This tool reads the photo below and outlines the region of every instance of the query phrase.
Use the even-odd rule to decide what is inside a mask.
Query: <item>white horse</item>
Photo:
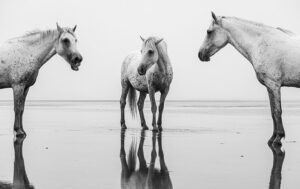
[[[235,47],[252,65],[256,73],[258,81],[266,87],[268,91],[274,127],[274,132],[268,143],[278,144],[281,145],[281,141],[282,137],[285,137],[285,133],[281,117],[282,113],[281,104],[281,94],[280,90],[282,86],[293,87],[300,87],[300,40],[290,31],[280,28],[276,28],[257,23],[233,17],[218,17],[212,12],[213,21],[208,29],[206,37],[199,51],[198,57],[199,57],[201,61],[209,61],[211,57],[228,43]]]
[[[57,29],[44,31],[33,31],[23,36],[11,39],[4,43],[0,48],[0,89],[5,88],[12,88],[14,96],[14,106],[15,116],[14,129],[17,136],[21,136],[26,135],[23,129],[22,119],[26,97],[29,89],[35,82],[40,68],[51,58],[57,53],[70,63],[72,69],[77,71],[83,58],[78,51],[76,46],[77,40],[75,34],[74,34],[76,27],[72,28],[61,28],[57,23]]]
[[[136,94],[135,90],[138,90],[140,93],[139,99],[137,104],[138,106],[141,121],[141,125],[144,129],[148,129],[144,116],[143,109],[144,103],[147,93],[149,93],[151,104],[151,109],[153,116],[152,123],[153,131],[162,130],[162,115],[164,107],[164,103],[169,90],[173,75],[172,67],[167,53],[167,48],[166,44],[163,39],[155,37],[150,37],[146,40],[141,37],[143,43],[141,51],[133,53],[127,56],[124,61],[122,66],[121,77],[122,93],[120,101],[121,115],[121,127],[126,129],[124,111],[126,103],[126,97],[129,92],[128,98],[131,112],[134,117],[136,114]],[[158,120],[156,126],[156,114],[157,108],[155,100],[155,92],[160,91],[161,95],[160,100]]]

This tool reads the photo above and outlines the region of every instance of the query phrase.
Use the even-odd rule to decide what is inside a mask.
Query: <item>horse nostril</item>
[[[202,59],[202,53],[200,51],[198,54],[198,57],[201,61]]]
[[[76,56],[74,59],[75,64],[76,63],[80,63],[82,61],[82,57]]]
[[[145,73],[145,69],[142,67],[141,66],[138,70],[138,72],[141,76],[142,75]]]

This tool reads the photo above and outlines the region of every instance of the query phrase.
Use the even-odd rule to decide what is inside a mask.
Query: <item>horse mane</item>
[[[167,51],[167,45],[165,41],[163,39],[159,44],[155,45],[155,42],[160,39],[161,39],[161,38],[154,36],[152,36],[148,38],[144,41],[145,45],[148,45],[152,47],[152,48],[155,47],[158,51],[158,53],[160,57],[163,61],[165,63],[170,63],[170,61]]]
[[[251,21],[245,19],[234,17],[224,17],[224,16],[220,18],[224,19],[228,19],[227,18],[235,20],[239,22],[240,22],[252,25],[256,27],[261,28],[275,30],[279,31],[278,30],[286,34],[291,36],[294,35],[295,35],[292,31],[279,27],[275,27],[277,28],[270,26],[266,25],[262,23]]]
[[[275,28],[291,36],[295,35],[295,33],[289,30],[279,27]]]
[[[24,35],[10,39],[9,41],[13,41],[15,40],[27,42],[31,44],[42,41],[43,40],[49,37],[55,37],[59,38],[61,36],[56,34],[58,34],[58,32],[55,28],[54,30],[49,29],[47,30],[33,30],[25,33]],[[69,33],[75,37],[75,35],[72,29],[64,27],[64,29],[63,27],[64,32],[68,32]],[[33,39],[31,38],[35,36],[39,36],[37,38]]]
[[[262,23],[257,22],[244,19],[236,17],[221,17],[224,19],[232,19],[236,21],[244,23],[255,26],[255,27],[264,28],[270,29],[274,29],[273,27],[266,25]]]

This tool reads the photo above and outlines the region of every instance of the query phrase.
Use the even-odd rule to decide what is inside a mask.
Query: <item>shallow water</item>
[[[13,182],[20,183],[20,179],[14,179],[14,174],[19,173],[23,179],[27,176],[29,181],[35,188],[48,189],[71,189],[94,188],[116,189],[123,187],[133,182],[137,185],[146,182],[145,171],[136,171],[129,179],[121,179],[123,169],[123,178],[129,163],[128,159],[124,159],[124,154],[128,155],[131,144],[138,148],[140,143],[144,141],[143,152],[139,151],[140,158],[136,159],[136,170],[140,168],[141,154],[145,157],[147,171],[152,170],[150,162],[155,163],[156,172],[155,177],[148,177],[148,183],[163,183],[174,188],[202,188],[215,189],[219,188],[244,189],[276,188],[289,189],[297,188],[300,184],[298,177],[300,169],[300,102],[284,102],[283,107],[283,116],[287,137],[283,144],[282,150],[268,148],[267,141],[272,131],[272,122],[267,102],[174,102],[167,102],[163,122],[164,131],[159,135],[150,131],[141,132],[138,120],[132,120],[131,115],[126,115],[128,129],[123,134],[119,127],[119,102],[98,102],[94,101],[82,102],[58,102],[36,101],[27,103],[24,118],[24,126],[28,135],[24,142],[20,141],[14,142],[12,131],[13,119],[13,111],[11,102],[0,102],[0,150],[0,183],[8,183],[9,188]],[[149,108],[149,102],[146,102],[145,115],[150,127],[151,114]],[[164,161],[168,171],[156,171],[161,169],[160,160]],[[122,149],[122,138],[125,143]],[[152,148],[155,141],[155,152]],[[21,170],[24,162],[25,169]]]

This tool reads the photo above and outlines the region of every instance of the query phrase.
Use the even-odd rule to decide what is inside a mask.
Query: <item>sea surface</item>
[[[127,107],[126,111],[127,131],[120,131],[120,119],[119,102],[115,101],[28,101],[26,105],[23,122],[27,137],[23,139],[14,139],[13,130],[14,116],[12,102],[8,101],[0,101],[0,189],[16,187],[43,189],[75,189],[92,188],[111,189],[144,188],[148,185],[153,188],[196,189],[217,189],[221,188],[236,189],[297,189],[300,185],[300,101],[283,102],[283,118],[286,134],[282,147],[271,148],[266,144],[273,130],[271,115],[268,102],[262,101],[170,101],[166,102],[163,120],[163,132],[142,131],[140,126],[139,119],[133,119]],[[148,125],[151,129],[151,119],[150,102],[145,103],[145,116]]]

